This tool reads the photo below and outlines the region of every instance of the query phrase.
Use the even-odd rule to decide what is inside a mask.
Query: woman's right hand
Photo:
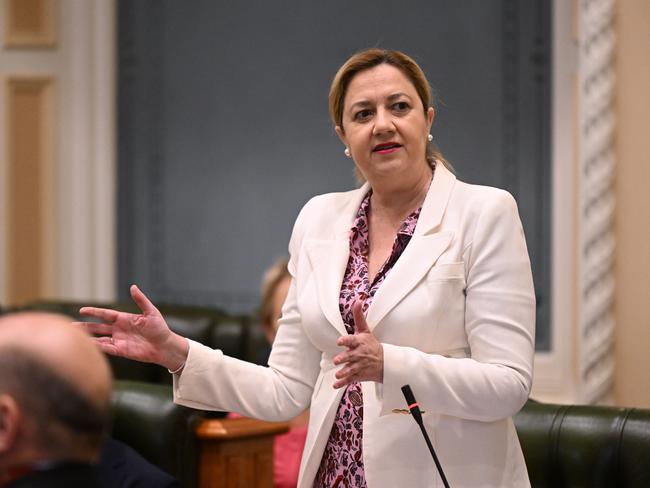
[[[140,361],[158,364],[173,371],[180,369],[185,363],[189,350],[189,344],[187,340],[171,331],[164,319],[158,310],[136,285],[132,285],[130,291],[132,298],[143,313],[134,314],[108,309],[89,307],[84,307],[79,310],[81,315],[101,320],[101,323],[87,322],[77,323],[89,332],[98,336],[95,340],[103,352],[110,354]]]

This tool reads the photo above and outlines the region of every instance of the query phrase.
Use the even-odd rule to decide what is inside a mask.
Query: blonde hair
[[[273,317],[273,296],[278,285],[286,278],[290,276],[288,269],[288,257],[281,257],[265,272],[262,282],[261,291],[261,302],[258,313],[260,322],[263,326],[274,326],[275,317]]]
[[[399,51],[373,48],[358,52],[349,58],[338,70],[331,84],[329,95],[329,111],[332,122],[344,132],[343,120],[344,102],[349,84],[356,74],[383,64],[388,64],[400,70],[409,80],[413,85],[422,103],[424,111],[423,115],[426,119],[428,109],[433,106],[433,97],[430,85],[424,73],[418,64],[412,58]],[[432,166],[439,161],[452,171],[454,170],[434,143],[430,142],[426,145],[425,159]],[[357,170],[357,178],[364,179]]]

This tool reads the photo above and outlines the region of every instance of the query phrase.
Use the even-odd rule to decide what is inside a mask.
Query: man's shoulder
[[[6,488],[63,488],[76,487],[103,488],[107,486],[101,483],[94,467],[90,464],[78,463],[66,463],[51,468],[34,471],[29,473],[6,486]]]
[[[169,474],[152,464],[130,446],[114,439],[109,439],[105,446],[97,469],[101,479],[109,487],[132,486],[159,488],[170,488],[179,486],[177,481]]]

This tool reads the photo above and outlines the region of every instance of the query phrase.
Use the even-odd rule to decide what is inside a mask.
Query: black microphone
[[[408,407],[414,419],[419,426],[436,466],[445,488],[450,488],[442,467],[440,463],[426,431],[419,406],[409,385],[408,384],[401,387],[404,396]]]

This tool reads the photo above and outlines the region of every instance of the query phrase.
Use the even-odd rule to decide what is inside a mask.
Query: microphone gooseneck
[[[401,389],[405,398],[407,405],[414,419],[419,426],[436,466],[445,488],[450,488],[450,487],[438,458],[424,426],[422,415],[417,402],[409,385],[403,385]]]
[[[408,408],[416,422],[419,424],[423,423],[422,415],[417,402],[409,385],[405,385],[401,388],[405,398]]]

